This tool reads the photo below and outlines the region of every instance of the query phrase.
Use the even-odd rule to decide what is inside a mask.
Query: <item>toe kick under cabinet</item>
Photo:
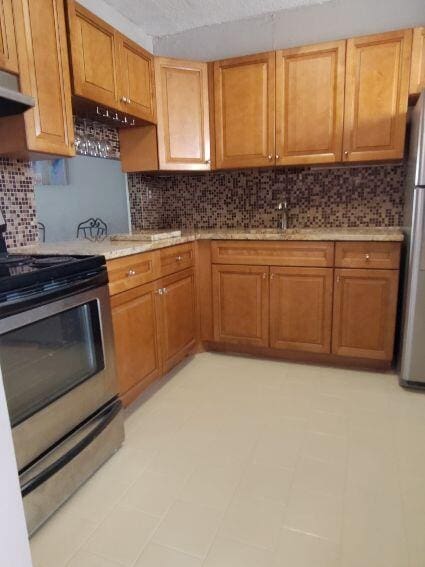
[[[126,406],[136,399],[148,385],[168,371],[194,350],[197,342],[197,325],[196,292],[193,245],[189,243],[107,261],[108,269],[115,343],[116,364],[121,398]]]
[[[212,283],[213,342],[218,349],[220,344],[227,350],[241,350],[255,353],[259,348],[264,354],[294,357],[298,359],[363,362],[378,366],[390,366],[393,357],[399,280],[400,242],[279,242],[215,241],[211,243]]]

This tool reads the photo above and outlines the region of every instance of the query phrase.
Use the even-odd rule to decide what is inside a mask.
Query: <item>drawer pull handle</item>
[[[132,269],[131,269],[127,272],[127,276],[130,277],[131,277],[136,275],[136,271]]]
[[[365,254],[365,260],[368,261],[370,260],[370,254],[366,253],[368,254]]]

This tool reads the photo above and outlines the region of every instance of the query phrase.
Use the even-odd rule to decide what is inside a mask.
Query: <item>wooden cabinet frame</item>
[[[275,164],[275,51],[261,54],[257,54],[214,62],[215,131],[216,135],[216,168],[230,168],[268,166]],[[262,138],[262,147],[259,153],[249,153],[244,150],[240,155],[228,153],[227,142],[228,133],[225,121],[225,113],[226,107],[229,103],[225,99],[225,72],[230,69],[242,69],[254,66],[262,66],[260,71],[264,74],[262,95],[264,99],[260,101],[262,117],[261,131],[258,135]],[[238,123],[238,129],[235,133],[239,139],[245,139],[252,132],[243,130],[246,126],[242,114]],[[233,106],[238,107],[237,100],[233,100]],[[257,111],[252,108],[252,112]]]
[[[346,41],[332,42],[277,51],[276,56],[276,165],[325,163],[341,161],[344,113],[345,63]],[[312,82],[306,82],[303,69],[297,73],[298,65],[310,65],[306,71],[313,69]],[[322,61],[328,72],[320,72],[316,67]],[[312,119],[310,112],[314,112],[319,122]],[[324,101],[330,105],[327,113],[324,103]],[[316,100],[321,95],[324,100]]]
[[[19,70],[16,43],[16,35],[12,0],[0,0],[0,70],[2,70],[17,74]]]

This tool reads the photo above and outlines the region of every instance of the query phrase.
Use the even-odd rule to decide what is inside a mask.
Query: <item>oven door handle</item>
[[[118,414],[122,408],[122,404],[120,400],[116,400],[112,405],[108,405],[103,411],[87,422],[85,427],[89,429],[89,433],[74,445],[66,452],[40,472],[22,484],[21,488],[22,498],[29,494],[42,484],[48,480],[54,475],[62,469],[76,457],[86,448],[102,433]],[[93,425],[93,421],[100,421],[94,427],[90,428],[90,425]]]

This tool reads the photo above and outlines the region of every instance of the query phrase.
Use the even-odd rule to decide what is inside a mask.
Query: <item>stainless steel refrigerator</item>
[[[405,278],[402,327],[402,352],[400,370],[400,383],[406,386],[425,387],[425,91],[423,91],[412,113],[408,166],[406,180],[404,231],[405,231],[406,255]]]

